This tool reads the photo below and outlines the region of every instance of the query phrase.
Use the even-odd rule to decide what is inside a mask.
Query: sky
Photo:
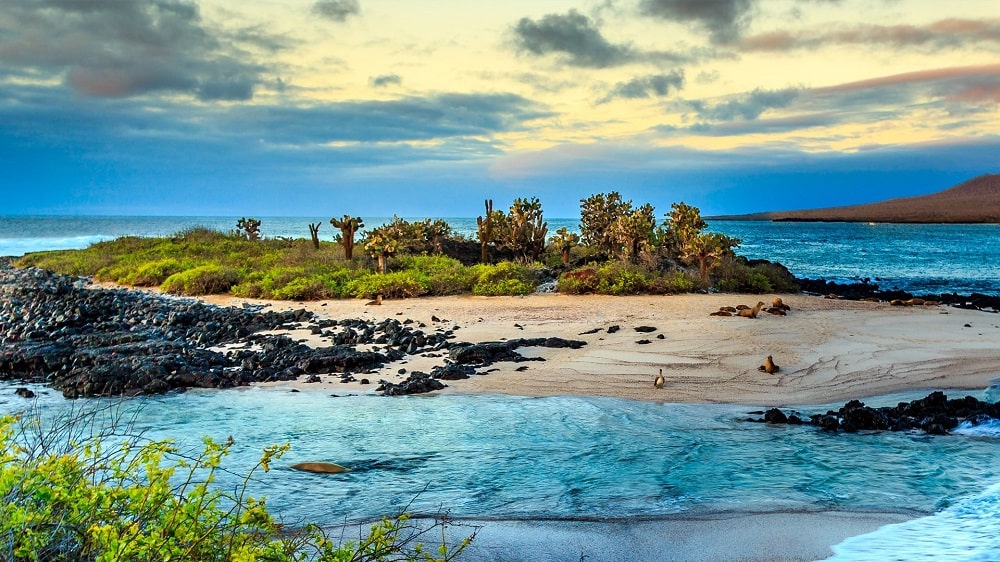
[[[845,205],[935,192],[977,175],[1000,172],[1000,1],[988,0],[289,0],[8,0],[0,3],[0,214],[66,214],[464,217],[482,214],[486,197],[503,209],[518,197],[539,197],[547,217],[578,217],[581,198],[612,191],[665,213],[673,202],[684,201],[711,215]]]

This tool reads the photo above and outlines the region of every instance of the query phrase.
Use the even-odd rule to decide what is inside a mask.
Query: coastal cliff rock
[[[788,415],[776,408],[766,411],[761,419],[751,418],[747,421],[775,424],[810,424],[832,432],[842,431],[850,433],[861,431],[898,431],[921,430],[930,434],[942,435],[947,434],[963,423],[974,426],[1000,419],[1000,403],[988,403],[971,396],[958,399],[950,399],[942,392],[936,391],[921,399],[908,402],[901,402],[893,407],[872,408],[857,400],[848,401],[840,410],[810,415],[808,421],[804,421],[794,414]]]

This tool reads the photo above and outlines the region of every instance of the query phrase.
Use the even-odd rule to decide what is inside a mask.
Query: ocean
[[[920,294],[949,292],[1000,295],[1000,225],[921,225],[901,224],[760,222],[756,221],[709,221],[709,229],[742,239],[738,253],[752,259],[766,259],[782,263],[798,277],[844,282],[870,279],[884,289],[899,289]],[[85,247],[95,242],[125,235],[166,236],[198,225],[224,231],[234,230],[238,217],[0,217],[0,255],[18,256],[28,252]],[[320,222],[320,237],[330,240],[334,233],[327,217],[260,217],[262,236],[308,238],[308,224]],[[477,228],[475,217],[445,218],[458,234],[474,237]],[[579,231],[579,219],[548,219],[549,233],[565,226],[569,231]],[[364,217],[364,224],[370,228],[388,222],[392,217]]]
[[[223,441],[231,434],[236,444],[224,466],[237,474],[220,473],[218,485],[233,488],[253,465],[266,445],[290,442],[291,452],[251,482],[250,493],[267,497],[269,508],[287,522],[307,521],[333,526],[406,510],[418,516],[446,512],[454,519],[539,521],[628,521],[727,514],[845,512],[892,512],[914,518],[837,544],[834,561],[887,560],[1000,560],[1000,425],[961,428],[949,437],[918,433],[830,434],[811,426],[771,426],[741,421],[752,408],[714,404],[677,404],[572,396],[540,398],[450,394],[387,398],[375,395],[331,397],[325,393],[258,388],[190,392],[124,402],[123,419],[134,419],[135,429],[151,438],[174,438],[183,451],[200,451],[202,435]],[[294,462],[329,459],[353,468],[351,472],[335,476],[301,473],[287,467]],[[70,408],[58,393],[35,386],[43,419]],[[12,386],[0,384],[0,413],[24,408],[24,400],[12,395]],[[875,407],[922,396],[910,393],[866,400]],[[804,408],[805,414],[838,407],[832,404]],[[89,400],[92,405],[116,403],[109,400]],[[975,395],[996,398],[996,390]]]
[[[804,513],[838,511],[903,513],[914,518],[837,544],[833,560],[1000,560],[1000,424],[961,428],[947,438],[914,433],[832,435],[804,426],[772,427],[740,421],[752,408],[733,405],[653,403],[590,397],[532,398],[451,394],[386,398],[372,395],[333,397],[320,393],[255,388],[242,390],[198,391],[126,402],[124,408],[136,411],[135,423],[151,437],[172,437],[193,450],[200,447],[201,435],[237,441],[227,465],[237,473],[253,467],[264,445],[289,442],[293,449],[270,473],[253,479],[251,493],[267,495],[269,507],[287,521],[310,521],[330,525],[382,516],[405,508],[419,515],[447,511],[455,518],[612,521],[693,516],[715,513]],[[883,288],[934,293],[948,292],[1000,294],[1000,228],[996,225],[919,225],[713,221],[709,228],[742,239],[739,254],[783,263],[797,276],[842,281],[870,278]],[[123,235],[168,235],[196,225],[230,231],[237,217],[0,217],[0,255],[79,247]],[[327,218],[262,217],[264,236],[308,237],[307,223],[321,221],[321,237],[333,236]],[[332,459],[355,469],[335,479],[288,470],[292,462]],[[34,386],[42,413],[65,412],[71,404],[50,390]],[[0,383],[0,414],[20,410],[25,402],[12,394],[14,385]],[[866,402],[877,407],[919,397],[911,394],[868,398]],[[447,219],[460,234],[474,235],[475,219]],[[579,228],[577,219],[549,219],[549,230]],[[1000,386],[972,394],[993,401],[1000,399]],[[801,408],[806,413],[826,410],[827,404]],[[368,227],[388,220],[366,217]]]

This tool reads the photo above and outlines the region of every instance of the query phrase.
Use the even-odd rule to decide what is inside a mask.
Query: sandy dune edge
[[[729,294],[625,297],[554,295],[515,297],[440,297],[385,301],[381,306],[366,306],[362,300],[341,300],[301,303],[209,297],[204,300],[221,305],[266,304],[275,309],[306,308],[328,318],[407,319],[426,324],[426,331],[456,327],[456,341],[480,342],[523,337],[560,337],[587,341],[583,349],[520,348],[522,355],[545,358],[544,362],[498,363],[488,375],[451,383],[445,392],[514,394],[527,396],[592,395],[656,401],[708,403],[712,402],[774,406],[819,404],[910,390],[953,389],[983,389],[1000,376],[1000,317],[994,314],[944,307],[893,307],[883,303],[851,302],[801,295],[781,296],[793,309],[784,317],[762,313],[757,319],[708,316],[723,305],[754,304],[759,297]],[[428,370],[443,359],[414,357],[388,365],[369,379],[399,379],[398,369]],[[371,392],[373,385],[340,384],[338,377],[328,376],[319,384],[290,383],[297,388],[340,392]],[[771,354],[781,371],[771,376],[756,369]],[[653,389],[653,379],[661,367],[667,380],[662,390]],[[315,345],[326,344],[305,332],[295,335]],[[635,332],[637,326],[656,327],[651,333]],[[759,299],[769,303],[774,295],[761,295]],[[608,327],[621,326],[617,332],[608,334]],[[580,335],[597,327],[598,333]]]

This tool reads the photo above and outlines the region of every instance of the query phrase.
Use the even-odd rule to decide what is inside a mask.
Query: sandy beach
[[[771,301],[774,295],[578,296],[551,294],[520,297],[482,297],[466,296],[387,300],[381,306],[366,306],[363,300],[342,300],[300,303],[253,301],[228,297],[207,297],[208,302],[227,305],[262,303],[277,309],[306,308],[326,318],[407,319],[426,324],[425,331],[458,327],[454,341],[482,342],[506,339],[553,336],[586,341],[587,345],[578,350],[529,347],[518,349],[524,356],[545,358],[544,362],[496,363],[487,375],[451,383],[444,392],[497,393],[531,396],[588,395],[672,402],[789,406],[828,403],[911,390],[956,389],[982,390],[1000,375],[995,366],[1000,362],[1000,317],[990,313],[939,306],[896,307],[883,303],[856,302],[801,295],[781,295],[791,309],[785,317],[762,313],[755,319],[709,316],[720,307]],[[427,371],[444,359],[419,357],[391,364],[368,378],[396,381],[399,369]],[[318,384],[292,383],[303,388],[370,393],[374,385],[343,384],[331,375]],[[770,354],[781,370],[772,376],[757,369]],[[293,335],[313,345],[329,345],[304,330]],[[653,389],[653,380],[662,367],[666,381],[662,389]],[[635,327],[652,326],[656,331],[640,334]]]

